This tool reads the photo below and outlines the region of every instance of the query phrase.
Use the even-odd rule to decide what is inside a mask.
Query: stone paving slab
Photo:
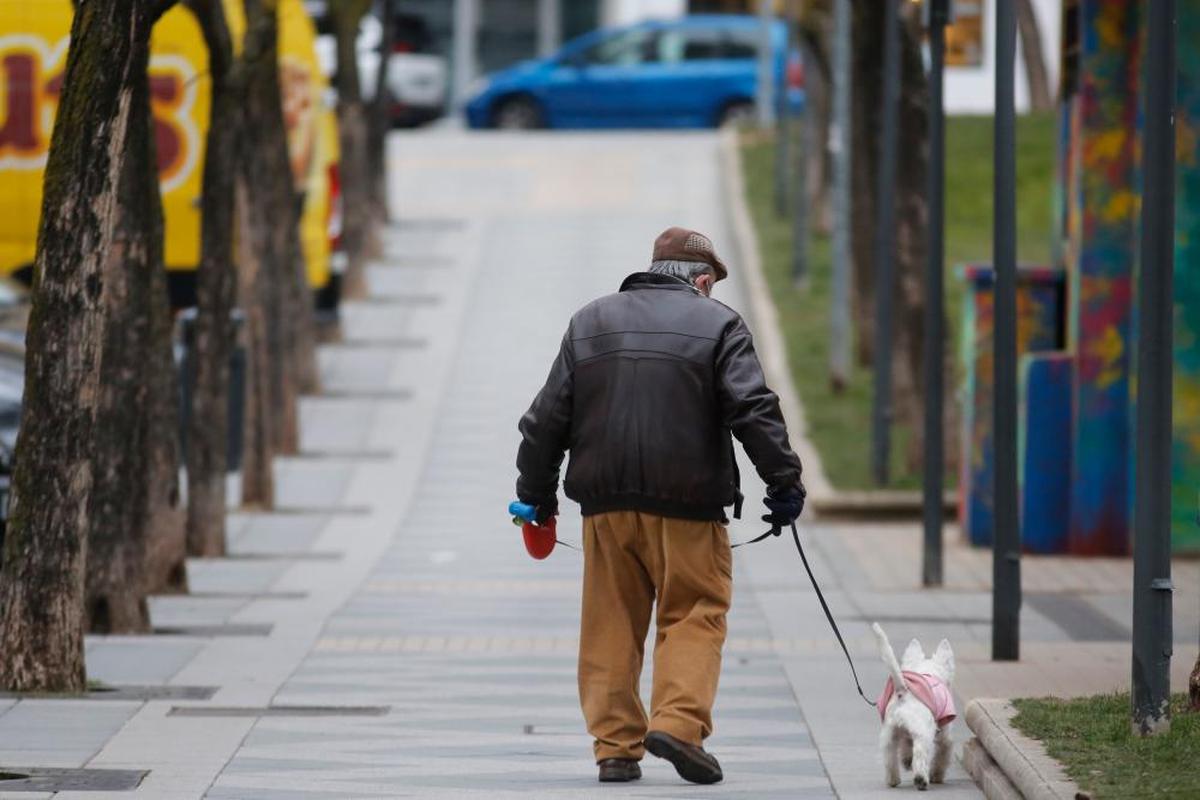
[[[165,684],[196,655],[203,645],[192,642],[166,642],[139,637],[90,637],[86,638],[86,661],[89,679],[111,684],[129,684],[136,685]]]
[[[609,177],[599,190],[603,200],[580,203],[562,173],[591,176],[597,157],[607,165],[602,171],[659,186],[654,176],[666,163],[604,137],[555,145],[546,164],[530,173],[529,140],[505,142],[495,160],[502,175],[473,179],[472,186],[512,178],[514,191],[553,218],[550,223],[488,193],[458,193],[448,218],[472,212],[478,237],[457,233],[453,270],[479,273],[464,320],[463,340],[438,414],[428,455],[415,475],[416,497],[392,543],[362,585],[327,623],[309,654],[274,697],[279,704],[391,705],[392,713],[377,719],[261,719],[208,793],[210,797],[332,796],[445,797],[494,796],[587,797],[613,787],[599,787],[577,704],[574,672],[581,559],[565,548],[543,563],[529,562],[503,512],[510,498],[516,421],[543,376],[571,309],[613,287],[644,260],[645,246],[660,229],[686,216],[713,231],[719,224],[711,137],[650,138],[663,149],[690,148],[701,166],[662,202],[660,189],[642,195]],[[736,591],[731,638],[712,747],[725,758],[730,781],[705,791],[715,797],[831,797],[832,791],[753,594]],[[622,796],[692,797],[696,789],[680,782],[668,764],[650,760],[641,784],[620,788]],[[362,306],[370,335],[433,334],[421,328],[425,307],[412,310],[413,328],[389,319],[375,306]],[[425,196],[436,215],[446,175],[416,168],[409,196]],[[460,143],[430,139],[419,163],[443,165]],[[578,541],[578,510],[564,507],[559,530],[567,541]],[[531,286],[551,314],[526,314]],[[454,253],[422,232],[421,252]],[[504,258],[475,259],[481,249]],[[569,266],[557,254],[571,253]]]

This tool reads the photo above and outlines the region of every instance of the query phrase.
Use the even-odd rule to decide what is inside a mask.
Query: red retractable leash
[[[530,556],[538,560],[546,559],[553,551],[556,544],[560,544],[571,549],[578,550],[578,548],[557,538],[556,533],[556,516],[552,515],[540,525],[536,520],[538,510],[534,506],[515,501],[509,505],[509,512],[512,516],[513,524],[521,526],[525,547]]]

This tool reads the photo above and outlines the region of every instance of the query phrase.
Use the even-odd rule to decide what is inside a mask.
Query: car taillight
[[[338,164],[334,162],[328,166],[328,185],[329,197],[327,227],[327,231],[332,251],[338,251],[342,245],[343,221],[343,202],[340,181],[340,172]]]
[[[413,52],[415,50],[410,42],[395,42],[392,48],[392,52],[396,54],[404,54]]]

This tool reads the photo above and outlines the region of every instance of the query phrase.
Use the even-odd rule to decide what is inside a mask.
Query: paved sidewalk
[[[324,394],[303,401],[303,456],[279,462],[280,512],[231,515],[232,557],[189,562],[193,596],[154,598],[151,612],[163,636],[88,638],[90,676],[111,684],[210,688],[210,699],[0,700],[0,764],[151,770],[137,793],[59,793],[64,798],[592,797],[849,798],[895,797],[882,783],[876,712],[861,702],[790,542],[774,540],[737,552],[734,604],[711,749],[723,760],[727,782],[701,789],[682,783],[667,764],[648,758],[641,783],[599,786],[577,703],[574,677],[581,559],[565,548],[544,562],[530,561],[503,512],[512,494],[517,419],[540,386],[571,312],[646,263],[653,236],[672,223],[708,231],[733,263],[716,296],[750,315],[726,220],[715,138],[712,134],[494,135],[436,132],[394,138],[392,201],[401,221],[387,232],[385,257],[370,268],[371,298],[345,308],[345,342],[320,349]],[[883,620],[898,647],[915,634],[930,647],[947,635],[959,653],[959,696],[1067,693],[1117,685],[1128,670],[1126,564],[1064,561],[1029,564],[1024,622],[1027,661],[1002,667],[987,661],[987,555],[949,546],[950,587],[933,593],[918,590],[916,526],[805,524],[802,531],[819,578],[849,640],[868,694],[875,696],[885,676],[866,631],[870,619]],[[1179,642],[1190,642],[1196,628],[1194,563],[1178,572]],[[731,527],[734,541],[756,536],[760,485],[744,463],[748,521]],[[938,798],[981,796],[956,765]],[[562,539],[579,541],[578,509],[567,502],[559,527]]]

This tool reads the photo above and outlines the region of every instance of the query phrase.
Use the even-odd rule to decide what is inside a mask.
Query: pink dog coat
[[[956,711],[951,691],[941,679],[933,675],[908,671],[903,671],[902,674],[908,690],[931,711],[939,727],[947,725],[956,718]],[[889,677],[877,702],[878,711],[882,720],[895,691],[893,679]]]

